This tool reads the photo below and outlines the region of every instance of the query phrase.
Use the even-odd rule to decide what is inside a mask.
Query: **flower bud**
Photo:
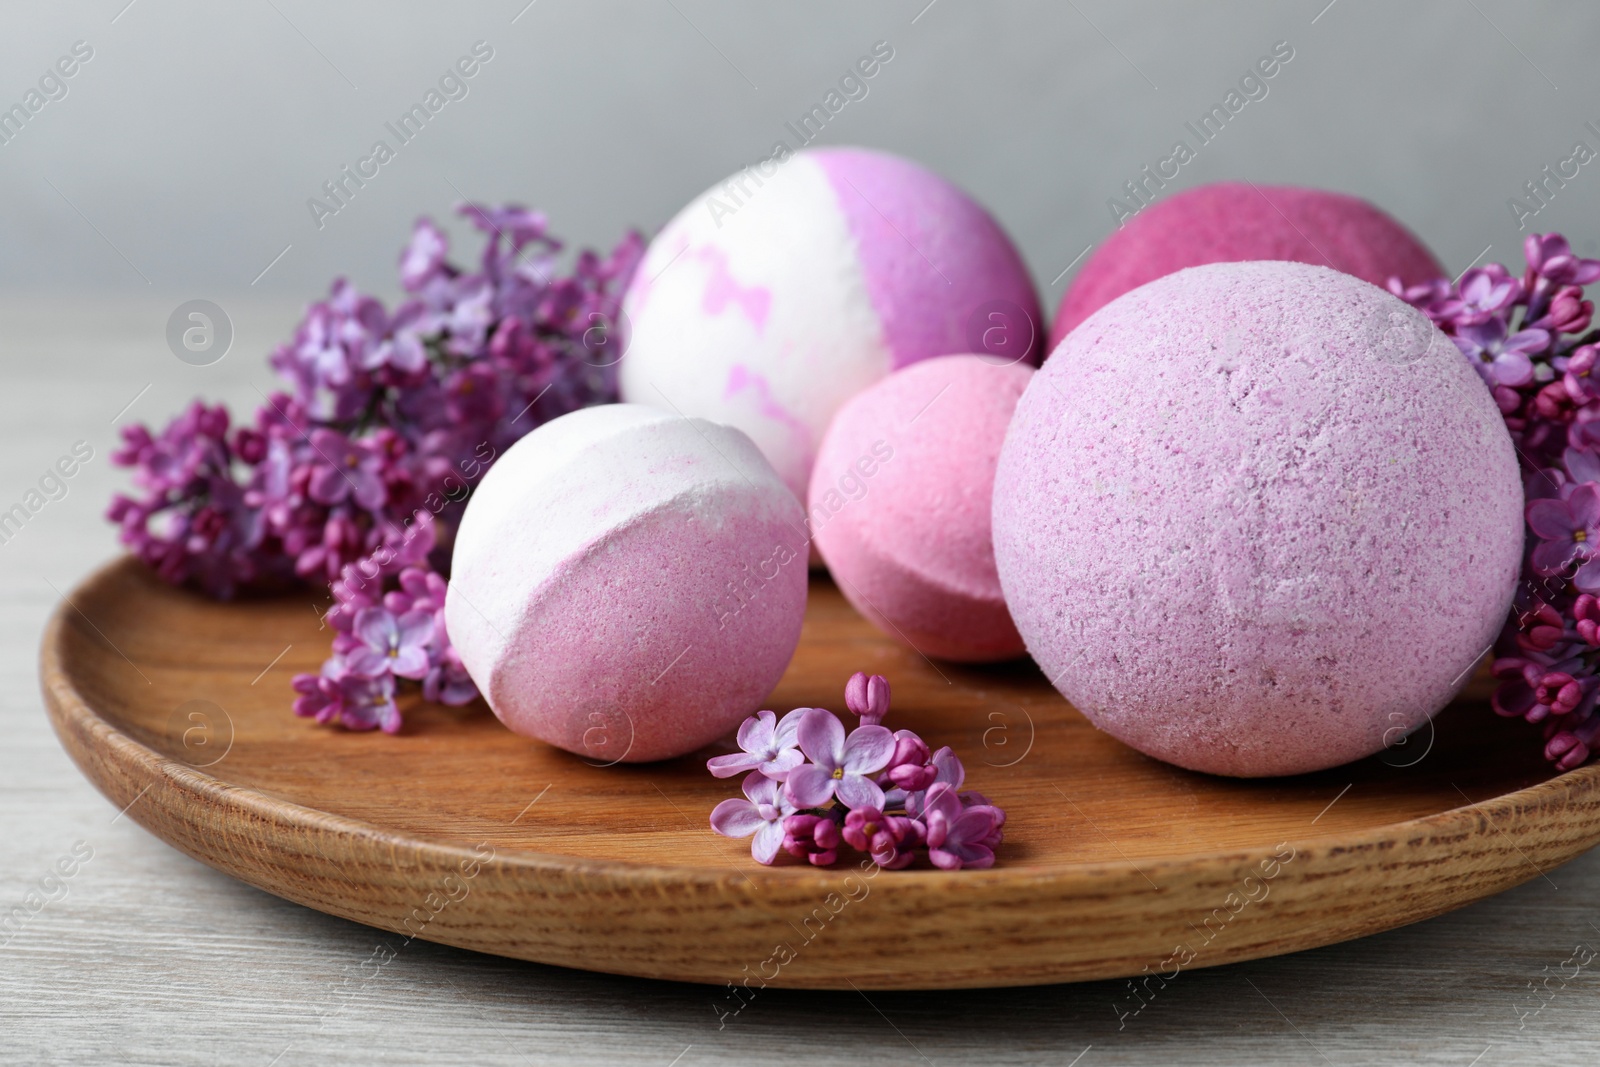
[[[886,678],[880,675],[867,676],[864,672],[857,672],[848,681],[845,690],[845,701],[847,709],[861,717],[863,725],[879,725],[889,709],[890,697],[890,688]]]

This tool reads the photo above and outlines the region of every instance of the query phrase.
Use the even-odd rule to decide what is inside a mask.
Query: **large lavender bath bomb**
[[[798,498],[804,499],[816,450],[834,412],[845,400],[901,366],[950,352],[977,351],[1036,362],[1042,343],[1041,318],[1031,278],[1009,239],[984,209],[945,179],[909,161],[874,151],[839,148],[784,152],[733,176],[689,203],[655,238],[624,299],[631,332],[619,374],[622,399],[730,424],[750,435]]]
[[[1246,182],[1221,182],[1183,191],[1144,209],[1098,247],[1065,292],[1051,329],[1049,350],[1091,313],[1122,294],[1179,269],[1211,263],[1257,260],[1285,260],[1331,267],[1381,286],[1392,275],[1414,285],[1444,275],[1432,253],[1396,220],[1362,199],[1327,191],[1285,186],[1261,186]]]
[[[611,405],[575,411],[532,431],[496,461],[470,500],[456,538],[445,610],[448,630],[462,661],[497,716],[511,729],[603,763],[650,761],[688,753],[731,730],[767,696],[784,671],[798,642],[806,602],[807,576],[802,508],[746,436],[734,429],[634,405]]]
[[[1034,372],[1027,364],[1000,364],[976,355],[955,355],[924,361],[896,372],[843,404],[824,438],[812,475],[808,511],[817,547],[848,600],[877,627],[929,656],[976,663],[1022,656],[1024,646],[1007,610],[996,569],[990,529],[990,510],[995,467],[1014,408]]]
[[[1281,261],[1198,266],[1163,278],[1114,300],[1071,333],[1023,394],[1002,450],[994,490],[994,537],[999,574],[1014,620],[1042,670],[1094,724],[1147,754],[1191,769],[1238,776],[1282,775],[1330,767],[1376,752],[1438,711],[1457,691],[1504,623],[1521,563],[1523,498],[1513,447],[1496,406],[1473,369],[1423,315],[1381,289],[1325,268]]]

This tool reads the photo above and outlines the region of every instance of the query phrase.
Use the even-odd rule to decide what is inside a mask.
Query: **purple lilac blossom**
[[[286,388],[266,397],[252,424],[233,427],[227,410],[197,402],[157,433],[141,425],[127,427],[113,461],[132,470],[133,494],[115,496],[107,513],[128,548],[168,583],[190,585],[218,599],[307,585],[326,585],[332,601],[325,618],[333,631],[333,654],[319,674],[295,677],[295,713],[354,729],[399,729],[395,679],[418,680],[425,699],[457,706],[478,695],[449,640],[442,614],[444,579],[453,532],[469,493],[496,456],[537,425],[577,408],[615,400],[616,358],[595,359],[595,333],[612,341],[622,293],[645,248],[641,236],[632,232],[605,258],[583,250],[565,275],[555,271],[561,243],[547,233],[544,215],[518,207],[465,204],[458,210],[485,238],[477,271],[452,264],[446,234],[429,219],[419,219],[398,261],[404,300],[392,310],[343,279],[334,280],[327,299],[310,305],[292,338],[269,357]]]
[[[716,777],[723,778],[754,769],[777,781],[783,781],[790,771],[805,760],[798,747],[797,734],[800,721],[807,709],[795,709],[779,720],[771,710],[760,710],[741,725],[737,737],[741,753],[717,757],[708,761],[708,767]]]
[[[1600,600],[1600,442],[1600,382],[1593,373],[1600,358],[1600,331],[1591,330],[1594,309],[1581,288],[1600,279],[1600,260],[1578,257],[1560,234],[1535,235],[1524,240],[1525,269],[1520,279],[1498,264],[1467,271],[1455,286],[1442,279],[1408,288],[1391,278],[1389,289],[1426,313],[1456,344],[1489,386],[1519,453],[1527,499],[1526,556],[1512,610],[1495,650],[1493,711],[1541,726],[1545,741],[1544,756],[1561,772],[1588,761],[1600,736]]]
[[[753,771],[743,780],[742,787],[746,800],[728,799],[718,804],[711,814],[711,826],[717,833],[731,837],[753,836],[751,849],[753,858],[763,864],[772,864],[784,843],[785,835],[784,820],[795,810],[783,795],[780,784],[759,771]]]
[[[847,734],[839,719],[824,709],[809,709],[802,718],[796,734],[800,748],[809,761],[789,771],[785,781],[785,792],[798,808],[820,807],[836,796],[848,807],[881,806],[884,792],[872,778],[887,765],[894,748],[893,734],[880,725],[862,725]]]
[[[725,836],[754,836],[751,855],[760,863],[773,864],[783,852],[816,866],[832,865],[845,845],[867,854],[881,869],[903,869],[925,855],[932,865],[947,870],[990,867],[1003,837],[1004,812],[976,792],[959,792],[966,776],[961,762],[947,745],[934,751],[913,730],[890,731],[880,724],[889,711],[889,686],[886,678],[856,673],[845,686],[846,705],[862,722],[850,732],[831,711],[799,707],[779,720],[772,711],[760,711],[745,721],[738,734],[739,752],[710,759],[706,767],[719,778],[749,770],[742,784],[746,799],[724,800],[711,812],[712,829]]]

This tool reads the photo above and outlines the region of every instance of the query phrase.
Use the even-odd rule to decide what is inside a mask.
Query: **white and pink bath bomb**
[[[990,529],[990,509],[995,468],[1013,411],[1034,371],[1027,364],[1000,364],[978,355],[954,355],[922,361],[893,374],[843,404],[824,438],[812,474],[808,510],[815,543],[846,598],[877,627],[929,656],[976,663],[1022,656],[1024,645],[1008,613],[996,568]]]
[[[1245,262],[1185,269],[1125,294],[1080,324],[1034,377],[1009,429],[996,474],[993,523],[998,570],[1014,620],[1041,669],[1094,724],[1146,754],[1195,770],[1238,776],[1283,775],[1326,768],[1375,753],[1441,709],[1456,693],[1503,626],[1520,567],[1523,497],[1514,450],[1498,410],[1474,370],[1422,314],[1370,283],[1325,268],[1286,262]]]
[[[950,352],[975,351],[1036,363],[1043,335],[1036,294],[1023,262],[1007,236],[984,209],[945,179],[907,160],[870,150],[833,148],[781,153],[735,175],[689,203],[655,238],[624,299],[630,334],[619,372],[622,399],[734,425],[753,439],[797,497],[803,500],[817,447],[834,413],[844,401],[899,367]]]
[[[745,434],[728,427],[635,405],[610,405],[574,411],[531,432],[496,461],[472,496],[456,536],[445,612],[452,643],[492,709],[508,728],[602,763],[643,762],[686,754],[729,732],[758,707],[782,675],[798,642],[807,595],[804,519],[800,506]]]

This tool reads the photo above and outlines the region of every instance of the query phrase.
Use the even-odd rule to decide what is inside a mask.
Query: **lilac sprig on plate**
[[[1005,813],[977,792],[961,792],[966,772],[949,746],[933,750],[912,730],[891,731],[881,724],[889,709],[890,689],[885,677],[857,672],[846,685],[845,704],[861,723],[850,731],[832,712],[821,708],[796,708],[780,718],[766,709],[747,719],[738,732],[739,752],[710,759],[707,768],[720,779],[743,773],[743,799],[724,800],[710,814],[711,829],[727,837],[752,837],[752,858],[769,866],[784,852],[818,866],[833,865],[844,845],[867,854],[880,868],[906,868],[924,853],[933,865],[946,870],[991,867],[1003,835]]]
[[[1443,279],[1408,288],[1391,279],[1389,289],[1427,314],[1454,342],[1487,384],[1517,448],[1527,502],[1524,564],[1509,620],[1495,649],[1493,710],[1505,717],[1520,717],[1543,728],[1546,758],[1564,772],[1588,761],[1600,735],[1600,552],[1600,373],[1600,330],[1591,329],[1594,305],[1584,297],[1584,287],[1600,279],[1600,260],[1578,257],[1559,234],[1534,234],[1524,240],[1526,267],[1519,277],[1497,263],[1466,271],[1455,284]]]
[[[561,243],[547,233],[544,215],[518,207],[465,204],[458,209],[486,238],[476,270],[449,262],[446,236],[431,220],[419,219],[398,263],[405,300],[392,310],[340,278],[326,300],[311,304],[292,341],[279,347],[269,361],[290,388],[266,397],[252,424],[231,428],[227,409],[198,402],[160,432],[129,426],[114,462],[132,469],[136,495],[116,495],[108,512],[126,546],[167,582],[190,585],[215,598],[308,585],[326,585],[333,652],[319,674],[295,677],[295,713],[355,729],[399,730],[398,682],[419,682],[425,699],[463,705],[478,695],[451,644],[443,622],[443,572],[466,497],[496,457],[533,427],[580,407],[615,401],[621,294],[643,252],[642,237],[631,233],[606,257],[584,250],[568,274],[555,271]]]

